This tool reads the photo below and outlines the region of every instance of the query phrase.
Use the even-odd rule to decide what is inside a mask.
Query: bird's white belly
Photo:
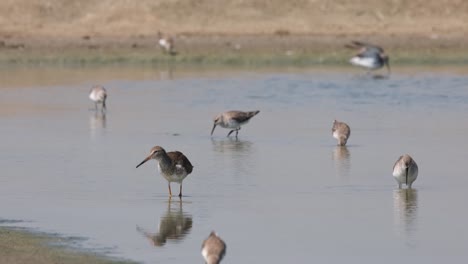
[[[338,131],[334,131],[333,134],[333,136],[334,138],[339,140],[339,135]]]
[[[229,120],[228,122],[221,123],[221,125],[223,128],[236,129],[240,127],[240,125],[247,123],[247,122],[242,123],[242,124],[238,122],[233,120]]]
[[[161,175],[169,182],[176,182],[181,183],[185,178],[188,174],[186,172],[182,167],[177,167],[175,171],[175,173],[171,174],[171,175],[163,173],[161,170],[159,163],[158,164],[158,170]]]
[[[102,101],[101,95],[100,97],[97,93],[92,92],[89,96],[90,99],[95,102],[99,102]]]
[[[394,172],[393,170],[393,175],[397,182],[401,184],[405,184],[406,182],[406,169],[405,169],[401,167],[399,168],[395,168]],[[415,181],[417,177],[418,173],[418,169],[413,167],[411,167],[408,172],[408,184],[409,184]]]
[[[170,47],[170,43],[165,39],[160,39],[159,41],[159,45],[165,48],[165,49],[169,49]]]
[[[357,56],[350,59],[350,63],[354,65],[372,69],[376,69],[380,67],[380,66],[376,60],[375,58],[363,57],[359,57]]]

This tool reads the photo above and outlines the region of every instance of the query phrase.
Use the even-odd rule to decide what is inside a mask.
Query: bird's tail
[[[252,117],[256,115],[261,111],[257,110],[255,111],[251,111],[246,113],[251,117]]]

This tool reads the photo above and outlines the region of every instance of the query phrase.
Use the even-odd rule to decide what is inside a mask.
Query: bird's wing
[[[245,112],[236,112],[232,117],[232,119],[240,123],[242,123],[249,120],[252,116]]]
[[[167,154],[175,164],[177,166],[175,167],[181,168],[181,167],[185,168],[185,169],[187,173],[191,173],[193,169],[193,167],[192,165],[186,156],[182,153],[178,151],[174,151],[172,152],[168,152]]]

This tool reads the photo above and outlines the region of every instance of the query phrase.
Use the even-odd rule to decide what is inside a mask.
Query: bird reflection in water
[[[350,153],[347,147],[345,146],[336,146],[332,154],[332,161],[333,161],[337,176],[341,178],[349,178],[350,168],[351,165],[350,160]]]
[[[406,235],[410,235],[416,230],[417,226],[418,195],[417,190],[415,189],[398,189],[393,191],[394,217],[394,223],[396,230],[398,234]]]
[[[248,141],[240,140],[238,138],[232,137],[231,138],[227,138],[220,140],[211,139],[214,151],[223,153],[226,152],[231,152],[246,153],[250,152],[250,149],[252,145],[252,142]]]
[[[96,137],[98,133],[102,133],[105,131],[106,127],[106,112],[104,111],[94,111],[90,116],[90,121],[89,125],[90,129],[91,137],[94,138]]]
[[[183,212],[182,205],[182,198],[177,202],[172,202],[169,198],[168,203],[167,213],[163,216],[161,218],[159,225],[159,229],[157,233],[153,233],[146,230],[138,226],[137,226],[136,230],[140,233],[150,241],[154,246],[159,247],[164,246],[168,240],[176,242],[181,241],[189,234],[192,227],[192,216]],[[172,203],[178,204],[177,208],[171,208]]]

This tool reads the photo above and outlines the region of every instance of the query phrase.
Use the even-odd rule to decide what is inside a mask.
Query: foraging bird
[[[338,140],[338,145],[341,146],[345,146],[350,136],[351,130],[350,132],[350,128],[346,123],[337,121],[338,120],[334,120],[332,130],[332,136]]]
[[[164,36],[159,30],[157,35],[158,37],[158,43],[161,49],[166,53],[170,55],[176,55],[177,53],[174,49],[174,39],[170,36]]]
[[[400,189],[402,188],[402,184],[406,184],[407,188],[411,188],[412,184],[416,179],[418,175],[418,167],[416,163],[410,155],[406,154],[404,155],[399,157],[399,158],[396,162],[393,168],[393,175],[397,182]]]
[[[212,231],[207,239],[203,241],[202,248],[202,254],[205,260],[206,264],[219,264],[223,258],[226,252],[226,245],[224,241],[213,231]]]
[[[359,49],[359,52],[355,56],[350,59],[350,63],[354,65],[359,66],[366,68],[370,71],[371,70],[375,70],[381,68],[385,65],[387,69],[388,74],[390,74],[390,69],[389,58],[381,47],[372,44],[354,41],[350,44],[345,45],[346,47],[354,49]]]
[[[249,120],[260,112],[261,111],[258,110],[254,111],[247,112],[237,111],[229,111],[222,113],[218,115],[214,118],[214,124],[212,129],[211,134],[212,135],[217,125],[219,125],[224,128],[233,129],[228,133],[227,137],[229,137],[235,130],[236,134],[236,138],[238,136],[238,132],[241,128],[242,125],[244,125],[249,122]]]
[[[95,103],[95,108],[97,112],[98,106],[98,104],[101,103],[102,105],[101,111],[102,110],[103,112],[106,108],[107,91],[106,90],[104,87],[97,85],[90,90],[89,98]]]
[[[158,163],[158,169],[160,173],[168,182],[169,196],[172,196],[170,182],[177,182],[180,184],[179,197],[182,197],[182,181],[193,171],[193,166],[184,154],[178,151],[166,152],[163,148],[159,146],[154,146],[151,150],[149,155],[140,163],[135,167],[137,168],[146,162],[151,159],[155,159]]]

